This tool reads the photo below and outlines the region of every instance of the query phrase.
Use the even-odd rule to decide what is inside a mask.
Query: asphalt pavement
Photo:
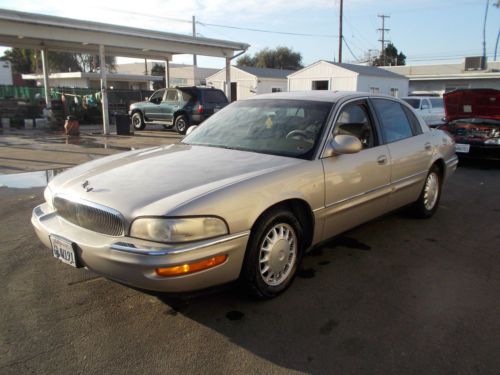
[[[281,297],[268,301],[255,301],[233,284],[181,298],[138,291],[107,280],[83,269],[75,269],[58,261],[37,240],[30,223],[31,210],[43,200],[43,181],[34,187],[0,187],[0,374],[79,374],[172,374],[279,373],[346,374],[499,374],[500,364],[500,164],[479,162],[462,164],[445,186],[440,208],[431,220],[417,220],[403,211],[392,213],[341,235],[305,257],[298,276],[290,289]],[[84,148],[76,145],[75,152]],[[5,168],[10,173],[19,171]]]

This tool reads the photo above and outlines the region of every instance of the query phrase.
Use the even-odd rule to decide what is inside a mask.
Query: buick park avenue
[[[395,98],[361,93],[323,92],[293,92],[260,95],[228,105],[195,129],[178,144],[125,152],[89,162],[63,172],[50,182],[44,193],[46,202],[33,210],[32,222],[39,238],[52,252],[54,257],[70,266],[87,268],[110,279],[138,288],[168,292],[181,292],[201,289],[239,279],[253,294],[263,298],[271,298],[283,292],[292,282],[304,253],[329,238],[392,210],[408,205],[418,217],[430,218],[438,207],[443,183],[458,166],[453,141],[444,131],[432,130],[416,116],[408,104]]]

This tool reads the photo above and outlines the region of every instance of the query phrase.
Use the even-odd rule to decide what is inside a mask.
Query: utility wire
[[[292,32],[278,31],[262,29],[249,28],[226,25],[208,23],[197,21],[196,23],[206,27],[215,27],[233,29],[249,31],[275,34],[295,36],[315,37],[332,38],[338,38],[338,35],[324,34],[297,33]]]
[[[359,61],[360,59],[355,56],[355,55],[349,46],[349,44],[348,44],[346,39],[344,38],[346,37],[342,37],[343,40],[347,48],[355,60],[355,61]]]

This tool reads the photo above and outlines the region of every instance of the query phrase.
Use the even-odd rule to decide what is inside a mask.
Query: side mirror
[[[361,151],[363,147],[362,144],[358,138],[351,135],[336,135],[328,144],[323,157],[329,157],[333,156],[337,154],[351,154],[356,153]]]
[[[197,129],[198,125],[195,125],[191,126],[187,129],[186,134],[186,136],[190,134]]]

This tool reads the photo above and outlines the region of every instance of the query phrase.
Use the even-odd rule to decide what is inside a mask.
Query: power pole
[[[339,48],[338,46],[339,52],[338,50],[339,60],[338,58],[339,63],[342,63],[342,53],[343,33],[343,0],[340,0],[339,22]]]
[[[377,30],[381,32],[381,39],[378,40],[381,42],[381,55],[382,65],[385,66],[386,64],[386,59],[385,46],[388,41],[389,43],[389,41],[385,39],[385,32],[389,32],[391,30],[387,28],[385,28],[385,20],[386,18],[390,18],[390,16],[381,14],[383,15],[378,15],[379,19],[380,17],[382,22],[382,27]]]
[[[488,11],[489,4],[489,0],[487,0],[486,3],[485,13],[483,27],[483,57],[481,65],[481,69],[484,70],[486,69],[486,26]]]

